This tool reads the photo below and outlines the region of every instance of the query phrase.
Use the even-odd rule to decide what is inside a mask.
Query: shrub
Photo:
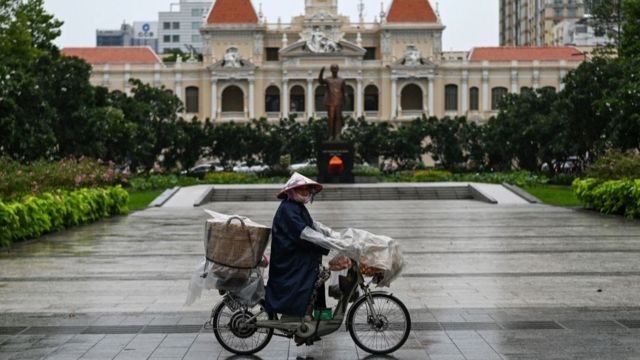
[[[108,217],[127,213],[128,193],[119,186],[110,188],[93,188],[81,189],[73,192],[59,191],[52,193],[44,193],[38,196],[27,195],[19,201],[9,202],[0,202],[0,246],[9,246],[15,242],[38,237],[44,234],[60,230],[69,227],[91,222]]]
[[[606,214],[614,214],[623,215],[630,218],[640,218],[640,179],[636,180],[631,180],[627,179],[621,180],[613,180],[605,181],[592,178],[582,180],[578,178],[573,184],[574,190],[578,198],[584,203],[587,208],[594,209]]]
[[[300,174],[309,178],[315,178],[319,175],[318,168],[315,166],[306,166],[296,171]]]
[[[53,192],[61,189],[68,190],[118,185],[126,181],[126,177],[122,174],[117,173],[113,163],[105,163],[86,158],[61,160],[56,162],[40,161],[28,165],[22,164],[5,157],[0,159],[0,197],[6,201],[20,198],[26,195],[36,195],[46,192]]]
[[[451,172],[442,170],[421,170],[413,173],[413,181],[418,182],[430,182],[451,181],[454,175]]]
[[[640,179],[640,154],[628,154],[612,151],[600,157],[595,163],[588,167],[587,172],[588,177],[606,180],[616,180],[625,178]]]
[[[522,187],[536,185],[545,184],[549,181],[547,177],[543,175],[538,175],[524,171],[518,171],[520,172],[498,173],[487,173],[465,174],[458,174],[454,175],[454,181],[487,183],[500,184],[505,183]]]
[[[208,173],[204,178],[204,182],[210,184],[247,184],[258,183],[258,179],[257,175],[253,174],[238,173],[228,172],[218,172],[214,173]]]
[[[378,168],[367,165],[355,165],[353,169],[353,174],[354,176],[371,177],[375,177],[380,176],[383,174],[382,173]]]
[[[139,191],[162,190],[179,186],[191,186],[201,184],[202,182],[195,178],[189,177],[179,177],[175,175],[155,175],[147,177],[140,177],[134,178],[129,181],[129,186],[132,191]]]

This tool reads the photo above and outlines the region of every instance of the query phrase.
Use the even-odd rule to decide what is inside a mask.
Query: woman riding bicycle
[[[314,223],[305,205],[311,203],[315,195],[323,189],[322,185],[295,172],[278,195],[278,199],[283,199],[274,217],[272,229],[271,258],[268,283],[266,289],[266,307],[270,312],[301,318],[307,315],[307,306],[311,298],[318,275],[322,257],[328,255],[330,251],[300,238],[305,228],[312,228]],[[316,300],[316,308],[322,308],[326,306],[323,289],[318,291],[318,296]]]

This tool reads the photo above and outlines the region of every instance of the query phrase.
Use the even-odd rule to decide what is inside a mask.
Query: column
[[[107,87],[109,87],[110,83],[110,66],[109,64],[105,64],[103,67],[103,77],[102,86]]]
[[[313,89],[313,79],[307,79],[306,101],[306,107],[307,119],[314,116],[315,109],[314,100],[315,96]]]
[[[130,85],[129,81],[131,77],[131,65],[129,64],[125,64],[124,67],[124,90],[125,94],[130,95]]]
[[[540,72],[539,68],[540,62],[536,60],[536,61],[533,62],[533,68],[534,66],[533,73],[533,80],[532,78],[533,84],[533,89],[535,90],[540,88]]]
[[[288,118],[289,116],[289,93],[288,80],[284,80],[283,79],[281,95],[282,93],[282,102],[281,100],[282,108],[282,114],[283,118]]]
[[[520,93],[519,92],[519,82],[518,80],[519,74],[517,70],[512,70],[511,73],[511,93],[516,94]]]
[[[218,93],[217,86],[217,82],[218,80],[212,77],[211,82],[211,120],[213,121],[216,119],[217,115],[217,109],[218,105],[217,100]]]
[[[482,111],[491,111],[490,100],[489,76],[489,70],[483,70],[482,77]]]
[[[161,68],[160,64],[155,64],[154,69],[154,86],[160,88],[162,85],[161,72],[160,74]]]
[[[249,118],[250,120],[255,118],[255,79],[249,79],[249,109]]]
[[[435,106],[434,81],[434,77],[429,75],[428,80],[428,112],[429,116],[435,116]]]
[[[560,91],[564,90],[565,86],[564,79],[566,77],[567,73],[566,69],[567,63],[564,59],[560,63],[561,68],[559,74],[559,89]]]
[[[517,68],[518,64],[518,61],[512,61],[511,66],[512,66],[511,75],[511,93],[516,94],[520,93],[519,92],[519,73]]]
[[[397,80],[396,78],[392,78],[391,91],[391,108],[390,119],[394,121],[397,117],[397,112],[398,108],[397,103],[398,96],[397,91]]]
[[[183,101],[182,90],[182,74],[178,72],[178,73],[175,74],[175,95],[182,101]]]
[[[356,92],[357,90],[356,99],[356,117],[359,118],[363,116],[363,86],[362,79],[358,79],[357,81],[357,85]]]
[[[462,115],[463,113],[463,115],[467,113],[469,109],[469,102],[468,98],[469,94],[469,87],[468,83],[469,77],[469,73],[467,70],[463,70],[462,75],[461,97]]]

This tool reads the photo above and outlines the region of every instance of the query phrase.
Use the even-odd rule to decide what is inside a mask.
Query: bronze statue
[[[330,67],[332,73],[332,77],[324,79],[325,66],[322,69],[319,76],[319,83],[325,86],[325,96],[324,103],[326,107],[328,116],[329,134],[330,140],[339,140],[342,129],[342,110],[345,104],[348,100],[347,97],[345,80],[338,77],[339,67],[335,64]]]

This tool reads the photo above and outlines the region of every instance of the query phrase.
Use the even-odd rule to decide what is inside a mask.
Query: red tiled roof
[[[571,61],[581,61],[584,59],[579,50],[573,47],[480,47],[472,49],[469,59],[471,61],[532,61],[536,60],[541,61],[558,61],[562,60]]]
[[[153,64],[162,62],[150,47],[96,47],[94,48],[66,48],[62,49],[62,54],[71,57],[78,57],[83,59],[90,64],[94,65],[99,64]]]
[[[258,22],[258,17],[254,8],[250,0],[216,0],[216,1],[210,12],[207,22],[209,24],[236,24],[241,23],[245,24],[249,23],[252,24]]]
[[[438,23],[438,18],[435,13],[428,0],[393,0],[387,18],[387,22],[391,23],[404,22],[417,22]]]

